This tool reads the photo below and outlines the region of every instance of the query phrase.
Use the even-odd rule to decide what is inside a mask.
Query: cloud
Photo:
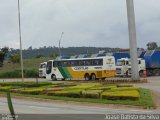
[[[30,46],[36,47],[45,46],[58,46],[58,41],[62,32],[65,32],[62,39],[61,46],[65,47],[72,46],[86,46],[109,47],[129,47],[128,38],[127,14],[126,9],[126,5],[125,0],[62,0],[20,0],[21,10],[22,39],[23,44],[23,48],[27,48]],[[158,27],[160,23],[159,21],[160,17],[159,13],[160,11],[160,2],[156,0],[149,1],[143,0],[135,0],[135,11],[137,31],[137,41],[139,47],[144,47],[148,41],[159,41],[159,34],[160,28]],[[8,46],[18,48],[19,39],[18,36],[18,29],[17,2],[10,0],[2,0],[0,3],[0,22],[1,26],[0,29],[0,40],[1,46]]]

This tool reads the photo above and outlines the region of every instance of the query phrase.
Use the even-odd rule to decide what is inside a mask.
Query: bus
[[[115,75],[116,68],[115,65],[115,60],[113,56],[102,56],[104,57],[86,58],[76,58],[55,60],[51,60],[47,62],[46,74],[46,78],[49,79],[55,80],[59,79],[63,80],[68,79],[82,79],[89,80],[104,79],[108,77],[114,77]]]
[[[46,68],[47,62],[42,62],[44,63],[40,63],[39,70],[39,77],[42,78],[46,78]]]

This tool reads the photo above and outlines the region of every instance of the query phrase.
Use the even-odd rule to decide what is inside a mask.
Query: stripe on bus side
[[[60,72],[64,78],[72,78],[72,77],[67,68],[65,67],[58,67],[58,68]]]

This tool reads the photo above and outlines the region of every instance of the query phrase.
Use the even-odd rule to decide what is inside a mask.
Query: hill
[[[67,48],[61,48],[61,51],[62,55],[70,55],[68,56],[73,55],[86,54],[90,54],[97,53],[102,50],[105,50],[107,52],[113,51],[117,51],[120,49],[118,48],[101,47],[69,47]],[[34,58],[39,55],[45,56],[46,57],[50,57],[53,53],[58,54],[59,54],[59,48],[57,47],[48,47],[44,46],[44,47],[32,49],[32,47],[30,47],[27,49],[23,50],[23,57],[26,59],[30,58]],[[19,53],[21,52],[17,49],[11,49],[11,50],[8,55],[8,56],[12,54]]]

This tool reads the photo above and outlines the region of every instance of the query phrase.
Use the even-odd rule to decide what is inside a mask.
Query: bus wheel
[[[52,75],[51,78],[53,81],[57,80],[55,75]]]
[[[85,79],[86,80],[90,80],[90,77],[88,73],[87,74],[86,73],[84,77]]]
[[[93,74],[91,74],[91,80],[96,80],[96,76],[93,72]]]

